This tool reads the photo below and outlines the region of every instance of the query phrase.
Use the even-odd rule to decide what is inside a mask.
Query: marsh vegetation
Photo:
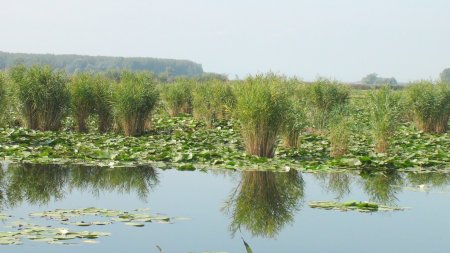
[[[114,71],[101,74],[79,73],[70,76],[43,66],[26,67],[19,65],[2,74],[0,78],[0,117],[2,121],[0,155],[16,161],[52,163],[62,161],[66,163],[79,162],[90,164],[146,164],[163,163],[168,166],[190,169],[211,167],[226,168],[286,169],[309,169],[354,167],[358,168],[373,167],[412,169],[420,167],[448,168],[450,141],[447,134],[450,109],[450,83],[415,82],[403,90],[394,90],[388,85],[365,91],[355,90],[341,83],[321,78],[310,84],[297,79],[291,79],[271,73],[247,77],[242,80],[230,81],[212,78],[200,79],[177,78],[168,83],[162,82],[149,72]]]

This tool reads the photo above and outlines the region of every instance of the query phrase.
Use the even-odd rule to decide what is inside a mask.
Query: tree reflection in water
[[[291,171],[287,173],[277,173],[266,171],[245,171],[241,173],[241,179],[239,184],[230,196],[223,209],[226,213],[231,214],[232,220],[230,227],[233,236],[242,226],[255,236],[270,237],[275,237],[282,228],[287,224],[293,222],[295,212],[299,209],[304,197],[304,182],[301,174],[296,171]]]
[[[12,164],[7,167],[2,169],[0,173],[0,201],[1,206],[13,207],[25,201],[31,204],[45,204],[51,201],[62,199],[65,195],[73,190],[87,190],[94,194],[98,194],[102,191],[116,191],[122,193],[128,193],[135,190],[141,199],[146,199],[151,189],[158,184],[158,174],[152,167],[143,166],[124,168],[89,167],[69,165]]]

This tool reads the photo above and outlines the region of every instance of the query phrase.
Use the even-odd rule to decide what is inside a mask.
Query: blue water
[[[283,185],[278,191],[282,193],[291,186],[299,192],[300,197],[294,199],[296,203],[295,210],[290,210],[292,220],[280,225],[273,235],[258,234],[244,225],[233,235],[230,229],[233,210],[227,213],[221,209],[232,193],[239,194],[243,183],[243,173],[226,171],[195,172],[185,172],[173,170],[155,170],[159,182],[150,187],[147,195],[143,196],[135,189],[123,191],[113,187],[93,192],[94,187],[73,187],[67,182],[62,183],[62,193],[57,201],[53,197],[47,202],[34,204],[25,198],[11,207],[6,204],[2,207],[3,211],[18,217],[28,217],[28,213],[59,208],[71,209],[93,206],[103,208],[126,210],[147,207],[154,213],[166,214],[172,217],[186,217],[190,220],[175,220],[173,224],[147,223],[145,227],[131,227],[118,223],[107,226],[90,227],[81,229],[112,232],[112,236],[99,238],[100,244],[56,245],[26,241],[22,245],[0,246],[0,252],[66,252],[153,252],[158,253],[157,244],[167,253],[212,251],[217,252],[246,252],[241,237],[247,241],[255,253],[272,252],[394,252],[447,253],[450,249],[450,186],[447,174],[441,174],[446,180],[437,183],[429,181],[411,182],[406,174],[396,174],[397,179],[384,184],[373,179],[379,192],[375,193],[367,189],[367,180],[355,172],[341,174],[344,187],[332,187],[333,182],[327,179],[331,174],[290,173],[291,177],[302,179],[294,185]],[[373,199],[408,208],[403,211],[389,212],[361,213],[352,211],[344,212],[308,208],[308,202],[313,201],[335,199],[343,201],[352,200],[363,201]],[[392,175],[380,175],[381,182]],[[266,175],[270,180],[273,175]],[[391,189],[385,194],[386,189]]]

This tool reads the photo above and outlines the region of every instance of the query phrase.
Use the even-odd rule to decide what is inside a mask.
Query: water
[[[139,228],[126,226],[120,223],[109,225],[74,229],[112,232],[111,236],[98,239],[100,244],[52,245],[24,240],[22,245],[0,246],[1,252],[158,252],[157,244],[167,253],[216,251],[233,252],[246,252],[241,237],[249,243],[255,253],[272,252],[449,252],[450,244],[450,173],[365,173],[355,172],[333,173],[309,173],[233,172],[229,171],[191,172],[145,168],[124,168],[112,169],[51,166],[43,167],[30,165],[22,166],[14,165],[5,166],[0,174],[1,210],[16,217],[28,217],[28,213],[59,208],[71,209],[93,206],[103,208],[126,210],[148,207],[152,213],[160,213],[175,217],[186,217],[190,220],[174,220],[173,224],[146,223],[145,227]],[[337,200],[341,201],[354,200],[371,200],[389,205],[395,205],[410,208],[403,211],[389,212],[361,213],[353,211],[345,212],[309,208],[308,201]],[[57,225],[44,220],[49,225]]]

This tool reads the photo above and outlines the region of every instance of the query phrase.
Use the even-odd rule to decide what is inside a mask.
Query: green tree
[[[371,73],[361,79],[362,84],[379,85],[387,84],[391,85],[395,85],[398,83],[396,79],[393,77],[389,78],[379,77],[378,74],[374,73]]]
[[[443,70],[440,75],[440,78],[442,82],[450,83],[450,68],[447,68]]]
[[[372,74],[369,74],[361,79],[361,82],[364,84],[375,84],[378,78],[378,74],[374,73],[370,73]]]

